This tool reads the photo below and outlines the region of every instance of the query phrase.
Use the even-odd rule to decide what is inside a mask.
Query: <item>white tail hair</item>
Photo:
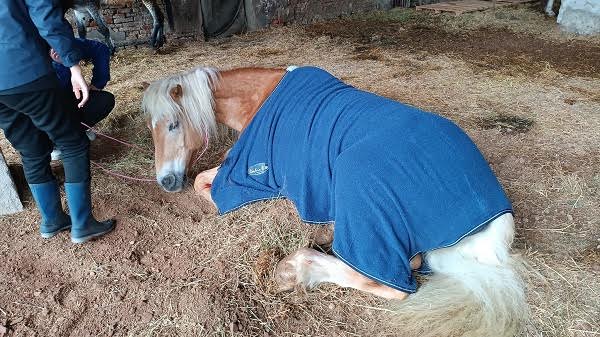
[[[391,328],[387,333],[394,336],[421,337],[445,337],[449,336],[482,337],[512,337],[517,334],[528,313],[524,290],[524,284],[516,271],[522,266],[518,257],[508,252],[514,236],[513,214],[507,213],[489,223],[484,230],[465,238],[454,246],[425,253],[425,260],[433,272],[417,292],[398,304],[394,311],[394,319],[387,328]]]
[[[212,68],[198,67],[184,73],[177,74],[152,82],[145,91],[142,100],[142,109],[152,120],[153,124],[160,120],[167,119],[174,119],[187,121],[193,128],[196,131],[203,135],[210,137],[217,135],[217,125],[214,113],[214,102],[212,90],[218,85],[219,74],[217,70]],[[181,100],[177,103],[171,96],[169,92],[179,84],[182,88],[182,92]]]

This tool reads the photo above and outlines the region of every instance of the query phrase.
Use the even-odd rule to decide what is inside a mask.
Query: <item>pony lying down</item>
[[[233,211],[251,202],[284,197],[293,201],[301,218],[306,222],[319,224],[334,223],[333,257],[305,247],[279,262],[274,274],[282,291],[300,284],[311,288],[325,281],[354,288],[390,299],[406,299],[396,308],[398,336],[515,336],[527,314],[523,285],[515,269],[517,258],[508,252],[515,233],[511,205],[499,183],[477,147],[461,129],[445,118],[349,86],[325,71],[314,67],[289,68],[285,70],[249,68],[221,71],[199,68],[151,83],[144,92],[142,106],[148,117],[154,141],[157,181],[166,191],[175,192],[183,188],[187,171],[194,155],[216,137],[217,121],[239,131],[241,135],[220,166],[200,173],[195,179],[194,188],[203,197],[213,203],[221,214]],[[414,271],[430,274],[418,291]]]

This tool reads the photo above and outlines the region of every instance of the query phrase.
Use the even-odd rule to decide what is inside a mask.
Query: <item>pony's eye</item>
[[[178,128],[179,126],[179,121],[174,121],[174,122],[169,124],[169,131],[173,131],[173,130]]]

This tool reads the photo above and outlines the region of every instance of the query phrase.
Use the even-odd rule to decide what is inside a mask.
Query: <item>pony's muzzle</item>
[[[173,173],[170,173],[160,178],[159,183],[165,191],[170,192],[176,192],[181,191],[185,182],[185,175],[180,175],[180,176]]]

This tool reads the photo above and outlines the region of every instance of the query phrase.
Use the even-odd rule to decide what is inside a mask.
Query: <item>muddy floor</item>
[[[463,127],[484,153],[514,204],[517,230],[515,251],[525,257],[530,269],[526,276],[531,316],[522,336],[598,336],[600,326],[600,39],[566,35],[534,8],[516,8],[456,17],[427,15],[403,10],[319,23],[307,27],[286,26],[212,42],[172,41],[158,56],[143,48],[119,51],[112,62],[113,78],[107,89],[117,96],[116,110],[100,126],[101,131],[124,138],[150,150],[152,145],[140,111],[141,82],[160,78],[166,74],[202,65],[224,68],[254,65],[261,66],[318,65],[355,86],[443,115]],[[19,159],[6,140],[0,136],[0,144],[18,184],[27,210],[19,214],[0,218],[0,336],[371,336],[385,316],[386,301],[355,291],[325,285],[312,291],[276,292],[271,277],[276,261],[298,248],[311,245],[316,228],[300,222],[292,205],[282,200],[255,204],[223,217],[217,217],[210,205],[199,199],[190,187],[180,194],[166,194],[156,184],[125,181],[93,167],[93,197],[97,218],[117,217],[117,229],[105,238],[85,245],[71,245],[67,233],[46,241],[37,234],[38,215],[23,178]],[[132,151],[99,139],[92,144],[92,158],[110,169],[138,176],[152,176],[152,152]],[[195,172],[214,166],[229,141],[213,145],[206,157],[194,168]],[[55,174],[63,180],[61,164],[53,163]]]

